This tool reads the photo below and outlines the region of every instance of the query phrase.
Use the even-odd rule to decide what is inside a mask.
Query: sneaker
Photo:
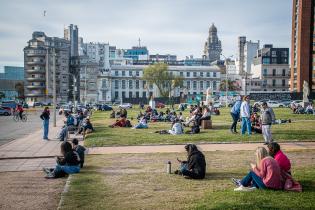
[[[44,173],[45,172],[47,175],[51,172],[49,168],[47,168],[43,167],[42,169]]]
[[[47,174],[48,175],[44,177],[47,179],[54,179],[55,177],[54,173],[52,172],[51,172]]]
[[[233,178],[231,179],[234,184],[239,187],[239,186],[243,185],[241,183],[241,181],[242,180]]]
[[[266,142],[265,141],[264,145],[268,145],[270,143]]]
[[[243,191],[247,192],[252,191],[258,189],[255,187],[245,187],[241,185],[242,186],[238,186],[240,187],[234,189],[234,191]]]

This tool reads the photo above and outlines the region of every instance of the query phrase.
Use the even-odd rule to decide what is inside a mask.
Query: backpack
[[[194,126],[193,126],[191,130],[191,133],[194,134],[200,133],[200,129],[198,125]]]
[[[126,120],[125,127],[132,127],[131,122],[128,120]]]

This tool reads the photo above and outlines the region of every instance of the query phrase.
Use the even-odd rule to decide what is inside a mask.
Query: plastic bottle
[[[171,161],[168,161],[167,164],[166,170],[168,174],[171,174]]]

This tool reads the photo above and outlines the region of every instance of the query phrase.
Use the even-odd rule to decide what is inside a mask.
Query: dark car
[[[9,111],[1,107],[0,108],[0,115],[4,115],[7,116],[11,115],[11,111]]]
[[[114,109],[110,106],[106,104],[104,104],[101,106],[101,110],[104,111],[109,111]]]

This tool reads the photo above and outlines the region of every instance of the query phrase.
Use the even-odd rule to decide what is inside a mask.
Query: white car
[[[223,107],[223,104],[220,102],[215,102],[213,105],[214,108],[219,108]]]
[[[132,108],[132,104],[130,103],[123,103],[125,104],[121,104],[117,107],[127,109]]]
[[[273,101],[269,100],[271,101],[267,101],[268,106],[273,108],[276,107],[285,107],[285,104],[282,103],[277,101]]]

